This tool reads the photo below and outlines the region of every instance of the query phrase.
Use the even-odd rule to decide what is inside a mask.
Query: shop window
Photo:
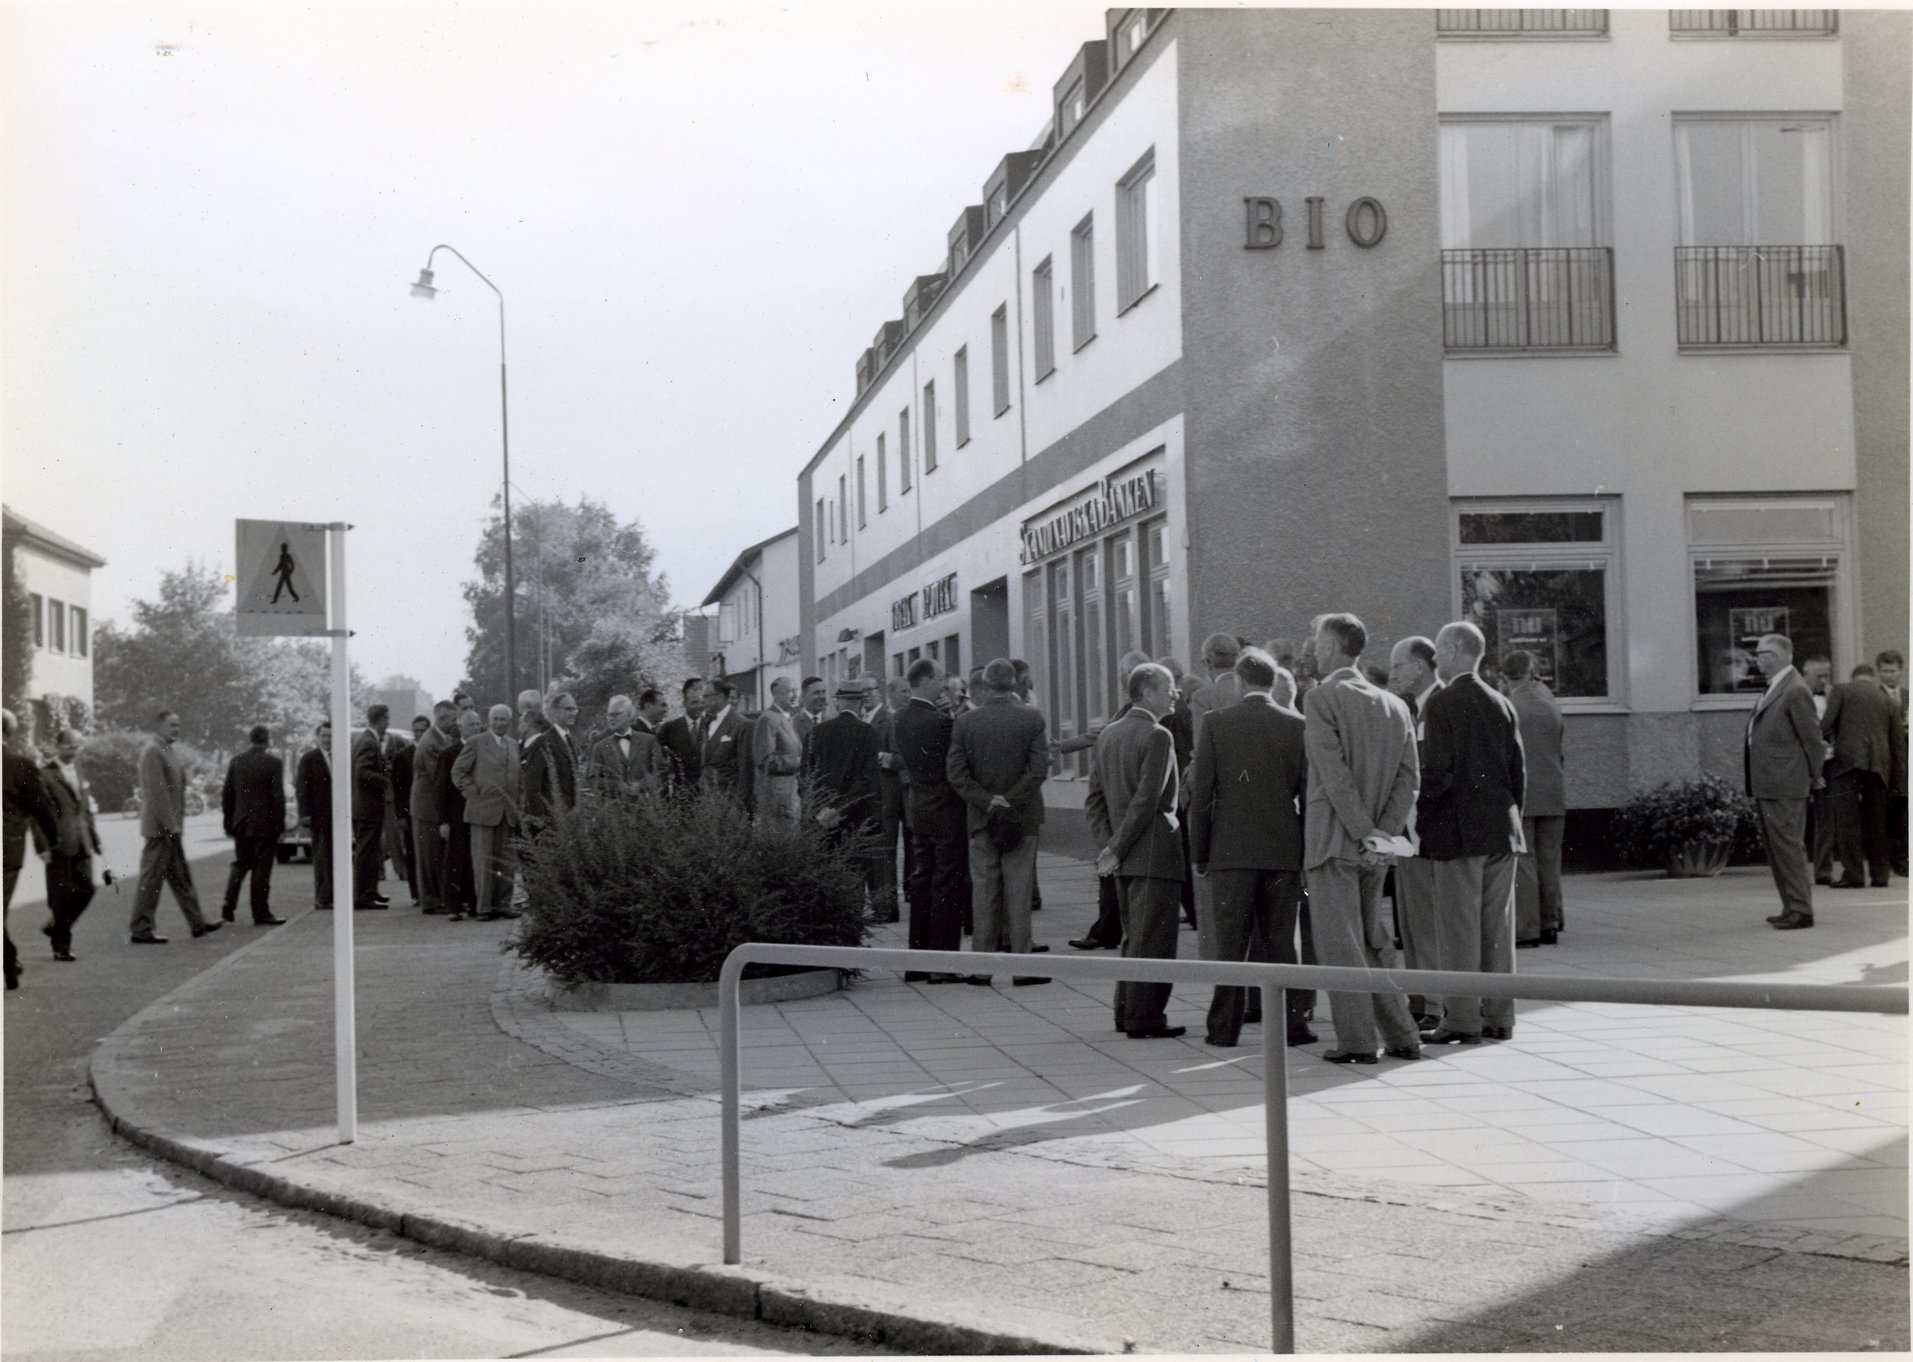
[[[1071,248],[1071,301],[1073,350],[1079,350],[1095,337],[1094,258],[1093,215],[1085,217],[1072,233]]]
[[[956,444],[959,449],[970,440],[970,409],[967,347],[962,347],[956,352],[954,364],[954,378],[955,402],[954,415]]]
[[[937,412],[934,382],[924,384],[922,395],[922,436],[926,475],[937,468]]]
[[[1169,654],[1171,646],[1171,613],[1167,527],[1166,520],[1158,519],[1141,527],[1148,579],[1143,647],[1153,658]]]
[[[1140,300],[1158,282],[1159,250],[1155,235],[1160,226],[1153,148],[1119,183],[1117,197],[1118,208],[1117,231],[1119,303],[1125,311]]]
[[[1048,597],[1043,568],[1036,568],[1024,575],[1024,598],[1026,614],[1025,656],[1032,668],[1034,693],[1053,714],[1054,702],[1049,690],[1049,679],[1052,673],[1048,648]],[[972,696],[979,705],[983,697]]]
[[[1689,499],[1687,520],[1695,607],[1697,690],[1701,696],[1759,696],[1767,686],[1755,663],[1755,649],[1762,634],[1779,633],[1792,640],[1796,660],[1818,654],[1840,659],[1839,647],[1846,635],[1847,506],[1844,498]]]
[[[1111,543],[1112,619],[1114,625],[1113,658],[1119,664],[1123,656],[1137,648],[1140,628],[1140,601],[1136,572],[1136,546],[1133,533],[1125,532],[1114,536]]]
[[[1055,371],[1054,318],[1053,296],[1054,292],[1052,258],[1046,257],[1032,272],[1032,321],[1034,336],[1035,379],[1039,383]]]
[[[992,392],[995,415],[999,417],[1007,411],[1010,405],[1009,388],[1009,366],[1007,308],[1006,303],[994,312],[991,319],[992,369]]]
[[[1611,701],[1618,698],[1618,660],[1609,640],[1619,638],[1618,504],[1610,500],[1576,502],[1460,503],[1454,512],[1460,616],[1481,628],[1489,647],[1483,670],[1493,673],[1505,653],[1520,648],[1534,656],[1535,675],[1563,701]]]
[[[1083,716],[1086,726],[1104,720],[1109,712],[1110,670],[1106,663],[1105,588],[1102,560],[1105,548],[1100,543],[1080,553],[1077,560],[1082,638]]]

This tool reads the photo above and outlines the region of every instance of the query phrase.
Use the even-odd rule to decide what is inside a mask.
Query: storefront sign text
[[[1244,198],[1247,214],[1245,248],[1252,250],[1274,249],[1284,240],[1282,202],[1272,197],[1254,196]],[[1362,196],[1351,203],[1344,217],[1345,232],[1352,243],[1364,249],[1373,248],[1384,238],[1387,228],[1387,216],[1383,205],[1374,197]],[[1307,250],[1326,249],[1323,222],[1324,197],[1309,196],[1304,199],[1306,210]]]
[[[1160,501],[1159,473],[1153,469],[1118,480],[1104,479],[1088,490],[1075,504],[1058,513],[1025,523],[1022,532],[1021,562],[1027,564],[1060,552],[1125,520],[1155,509]]]
[[[891,633],[895,633],[914,628],[921,619],[927,620],[952,612],[957,608],[957,574],[952,572],[893,602],[891,609]]]

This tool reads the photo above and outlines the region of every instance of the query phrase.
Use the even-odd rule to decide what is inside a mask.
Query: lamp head
[[[433,285],[434,274],[430,268],[421,268],[417,281],[411,285],[411,293],[414,297],[429,300],[433,299],[439,290]]]

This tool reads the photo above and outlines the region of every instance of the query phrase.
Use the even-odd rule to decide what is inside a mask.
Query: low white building
[[[743,550],[703,601],[704,608],[717,607],[711,639],[711,673],[725,678],[738,688],[740,700],[748,710],[760,710],[768,704],[770,683],[780,675],[796,683],[800,678],[802,649],[800,633],[798,530],[794,527]]]
[[[70,702],[79,701],[90,715],[94,698],[92,633],[94,617],[91,596],[91,573],[106,564],[105,558],[6,507],[0,510],[7,547],[15,556],[15,569],[28,593],[34,651],[27,693],[32,700],[32,726],[40,734],[72,717]]]

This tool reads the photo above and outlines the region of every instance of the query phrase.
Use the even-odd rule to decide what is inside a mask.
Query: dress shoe
[[[131,944],[166,944],[169,939],[155,934],[134,935],[130,938]]]
[[[1890,888],[1890,879],[1876,879],[1871,882],[1871,887],[1878,888]]]
[[[1376,1054],[1346,1051],[1337,1049],[1324,1052],[1322,1058],[1329,1063],[1342,1064],[1374,1065],[1378,1063]]]
[[[962,976],[962,981],[967,984],[975,986],[988,987],[992,985],[992,976],[987,974],[973,974],[966,976]]]
[[[284,925],[287,920],[278,916],[268,914],[267,916],[253,919],[253,926],[273,926]]]
[[[1540,944],[1547,946],[1558,945],[1560,928],[1551,928],[1542,930]]]
[[[1517,940],[1515,944],[1517,949],[1524,949],[1537,948],[1543,944],[1541,938],[1537,938],[1525,940]]]
[[[236,909],[231,907],[223,907],[221,914],[221,921],[227,924],[231,924],[236,922]]]
[[[461,912],[451,912],[447,914],[449,922],[462,922],[467,919],[467,915]]]
[[[1861,879],[1848,877],[1831,881],[1829,887],[1837,889],[1856,889],[1868,887],[1867,883]]]
[[[1490,1027],[1484,1026],[1482,1033],[1483,1038],[1491,1040],[1504,1041],[1513,1040],[1513,1027]]]
[[[1383,1053],[1385,1057],[1405,1061],[1419,1061],[1425,1058],[1423,1051],[1418,1047],[1398,1047],[1385,1049]]]
[[[1187,1028],[1183,1026],[1163,1026],[1151,1028],[1125,1030],[1126,1038],[1139,1039],[1176,1038],[1185,1034]]]
[[[928,983],[931,979],[931,973],[926,971],[905,971],[903,975],[904,983]]]
[[[1481,1035],[1443,1029],[1421,1035],[1421,1040],[1424,1045],[1437,1044],[1456,1044],[1468,1046],[1481,1044]]]
[[[1441,1019],[1438,1015],[1422,1013],[1417,1013],[1413,1017],[1419,1031],[1426,1032],[1439,1029]]]
[[[1320,1040],[1318,1035],[1305,1027],[1291,1027],[1287,1034],[1287,1045],[1292,1047],[1316,1043]]]
[[[493,909],[478,915],[481,920],[501,920],[516,919],[522,917],[522,913],[518,910],[506,908],[504,909]]]
[[[1088,937],[1078,939],[1071,939],[1067,944],[1076,950],[1088,950],[1111,949],[1115,948],[1114,943],[1107,943]]]
[[[427,906],[421,910],[423,915],[447,915],[448,909],[441,905]]]
[[[1204,1044],[1216,1048],[1235,1048],[1239,1042],[1234,1039],[1225,1039],[1213,1036],[1205,1036]]]
[[[206,922],[191,928],[191,936],[195,939],[214,933],[223,927],[224,922]]]
[[[1829,875],[1816,875],[1814,883],[1819,886],[1831,886],[1833,878]]]
[[[1046,944],[1032,944],[1029,948],[1029,953],[1044,953],[1050,951],[1050,945]]]
[[[1814,919],[1809,916],[1804,916],[1796,913],[1787,915],[1782,920],[1772,924],[1775,930],[1794,930],[1810,928],[1814,925]]]
[[[1032,976],[1012,976],[1012,985],[1016,987],[1042,985],[1053,981],[1048,977]]]
[[[75,962],[76,958],[69,950],[64,950],[56,949],[53,953],[52,957],[55,961],[68,963]]]
[[[1764,920],[1769,924],[1778,924],[1794,914],[1789,910],[1780,913],[1768,916]]]
[[[388,907],[392,901],[389,897],[379,893],[375,893],[371,897],[374,902],[380,907]]]

